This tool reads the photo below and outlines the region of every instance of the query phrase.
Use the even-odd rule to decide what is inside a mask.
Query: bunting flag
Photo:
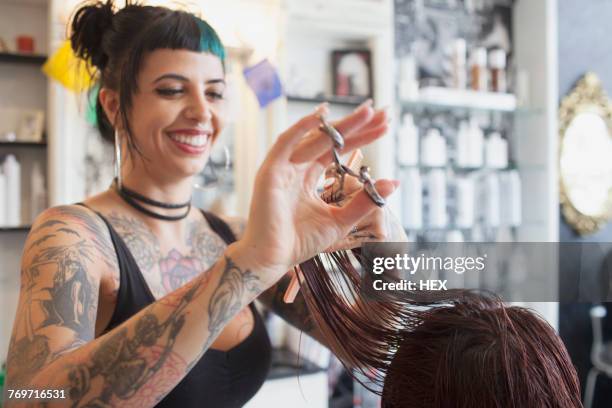
[[[62,45],[52,56],[48,58],[42,68],[43,72],[49,77],[59,82],[68,89],[74,92],[80,92],[89,90],[95,81],[91,74],[94,70],[90,63],[86,63],[74,54],[70,43],[67,39]]]

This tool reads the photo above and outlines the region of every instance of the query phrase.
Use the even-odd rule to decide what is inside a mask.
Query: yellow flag
[[[67,39],[63,44],[52,56],[48,58],[42,68],[43,72],[49,77],[56,80],[68,89],[77,92],[88,90],[93,84],[94,80],[89,73],[94,72],[90,62],[86,62],[76,56],[73,51],[70,43]]]

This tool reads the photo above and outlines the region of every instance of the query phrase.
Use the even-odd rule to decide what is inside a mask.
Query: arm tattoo
[[[227,255],[225,258],[225,267],[219,282],[212,295],[208,307],[208,322],[209,338],[205,344],[204,349],[208,348],[216,336],[230,319],[241,309],[242,303],[242,299],[246,291],[256,293],[260,290],[258,277],[248,269],[244,271],[239,268]]]
[[[40,369],[66,351],[82,345],[93,338],[95,324],[98,295],[95,282],[88,276],[86,264],[95,262],[96,244],[82,238],[74,244],[50,246],[37,251],[27,266],[22,269],[21,289],[23,298],[21,308],[22,312],[17,318],[15,331],[12,336],[7,362],[11,372],[11,383],[16,385],[23,384]],[[68,234],[80,237],[77,231],[67,227],[64,221],[51,220],[40,225],[35,231],[40,232],[48,228],[58,228],[30,244],[28,250],[35,250],[44,242],[57,235]],[[65,344],[51,348],[49,336],[45,333],[48,327],[62,327],[70,330],[73,337]],[[49,275],[53,278],[47,285],[43,284],[42,275]],[[41,317],[35,320],[33,316],[34,308],[41,311]],[[22,335],[17,338],[18,330]]]
[[[173,383],[165,374],[167,391],[197,362],[224,326],[238,311],[247,291],[258,293],[259,289],[259,278],[249,270],[241,270],[229,257],[225,257],[225,266],[217,286],[211,296],[208,308],[208,338],[199,357],[189,366],[173,351],[176,340],[184,325],[187,313],[186,308],[193,300],[209,283],[210,276],[205,276],[186,285],[184,294],[179,298],[171,294],[172,300],[167,304],[178,302],[170,314],[162,320],[148,308],[145,313],[138,317],[133,334],[129,336],[128,329],[124,324],[114,331],[92,352],[90,362],[72,367],[68,375],[70,381],[69,394],[74,407],[81,404],[90,407],[102,407],[120,405],[120,401],[135,397],[156,372],[164,369],[170,360],[179,361],[181,370],[174,370]],[[102,388],[99,394],[88,398],[92,381],[102,379]],[[152,350],[155,357],[151,358]],[[165,305],[162,298],[161,305]],[[176,363],[173,368],[178,368]]]
[[[199,281],[189,287],[171,313],[162,322],[150,309],[139,317],[135,324],[134,332],[130,337],[127,326],[120,326],[91,353],[91,360],[87,363],[72,367],[68,374],[70,384],[68,392],[74,407],[83,402],[87,407],[102,407],[120,405],[120,400],[126,400],[136,395],[151,378],[170,363],[173,367],[164,378],[168,389],[183,376],[179,373],[184,371],[185,363],[177,353],[173,351],[176,340],[185,323],[186,309],[201,285]],[[85,401],[87,395],[91,390],[92,380],[102,379],[102,389],[99,395]]]
[[[248,269],[244,271],[232,261],[229,257],[225,256],[225,265],[221,277],[217,286],[214,290],[211,296],[208,307],[208,326],[209,336],[200,352],[192,362],[188,366],[186,370],[187,372],[191,370],[214,341],[227,322],[241,309],[242,299],[246,291],[253,293],[259,293],[261,290],[258,277]],[[202,281],[206,284],[208,278]]]

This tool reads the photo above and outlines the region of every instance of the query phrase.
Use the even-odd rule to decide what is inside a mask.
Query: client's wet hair
[[[348,252],[337,252],[318,256],[300,265],[305,300],[321,333],[343,364],[363,385],[382,396],[382,408],[441,408],[445,407],[486,408],[581,408],[579,383],[575,369],[560,338],[546,321],[528,309],[506,305],[495,295],[464,290],[450,290],[442,295],[422,292],[377,292],[372,294],[362,289],[363,280]],[[371,381],[364,382],[355,374],[359,372]]]

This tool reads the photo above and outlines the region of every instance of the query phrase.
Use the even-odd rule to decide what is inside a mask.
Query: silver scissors
[[[344,139],[340,132],[327,122],[321,114],[319,118],[322,123],[318,128],[328,135],[332,141],[332,155],[337,179],[339,179],[339,188],[337,192],[332,195],[332,202],[336,202],[341,201],[344,197],[343,189],[346,174],[357,178],[364,184],[364,189],[370,198],[377,206],[382,207],[386,204],[385,200],[378,192],[375,187],[367,166],[361,166],[359,174],[355,173],[352,169],[342,163],[339,156],[338,151],[344,147]]]

